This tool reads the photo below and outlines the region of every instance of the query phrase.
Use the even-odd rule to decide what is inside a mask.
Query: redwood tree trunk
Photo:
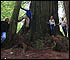
[[[31,22],[32,22],[31,28],[32,36],[32,40],[36,40],[40,38],[40,37],[44,37],[47,33],[48,36],[49,32],[49,27],[47,23],[49,19],[50,16],[53,15],[56,22],[57,24],[58,22],[58,1],[33,1],[32,0],[31,5],[30,7],[33,14],[33,17]],[[57,30],[59,30],[58,28]]]

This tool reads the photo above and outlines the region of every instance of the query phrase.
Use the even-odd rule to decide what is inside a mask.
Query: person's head
[[[53,16],[51,16],[50,19],[53,19]]]
[[[62,18],[62,22],[64,20],[63,16]]]
[[[5,22],[9,22],[9,18],[7,18],[6,17]]]

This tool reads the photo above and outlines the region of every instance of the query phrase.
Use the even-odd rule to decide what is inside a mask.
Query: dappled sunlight
[[[1,21],[4,21],[6,17],[7,17],[11,18],[14,7],[15,3],[15,1],[1,1]]]
[[[24,24],[25,19],[22,20],[22,21],[17,24],[17,32],[15,33],[18,33]]]
[[[25,1],[28,3],[25,5],[25,9],[29,10],[30,9],[30,5],[31,1]]]
[[[50,1],[52,2],[48,1],[43,1],[45,2],[41,1],[13,1],[15,2],[11,1],[12,2],[8,1],[1,1],[1,6],[2,4],[1,9],[1,59],[69,59],[69,37],[68,37],[66,37],[66,34],[67,34],[67,36],[68,36],[68,32],[66,33],[66,28],[67,29],[68,31],[69,26],[68,28],[68,26],[66,27],[66,22],[67,24],[69,20],[66,19],[69,17],[67,17],[68,7],[64,5],[63,7],[63,2],[67,3],[65,2],[67,1]],[[67,12],[66,10],[67,8]],[[65,13],[66,11],[66,15]],[[51,15],[53,16],[50,16]]]

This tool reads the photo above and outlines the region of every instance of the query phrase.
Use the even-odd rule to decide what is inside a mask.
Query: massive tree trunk
[[[17,26],[17,22],[14,22],[18,20],[19,12],[21,4],[21,1],[16,1],[15,4],[13,12],[11,18],[10,26],[9,31],[9,40],[11,43],[12,39],[16,33]],[[14,42],[14,41],[13,40],[13,42]]]
[[[58,22],[58,1],[33,1],[32,0],[31,5],[30,7],[33,14],[33,17],[31,22],[32,22],[31,28],[32,36],[32,40],[36,39],[34,40],[36,40],[40,38],[40,37],[44,37],[47,33],[48,36],[49,32],[49,27],[47,23],[49,19],[50,16],[53,15],[56,22],[57,24]]]

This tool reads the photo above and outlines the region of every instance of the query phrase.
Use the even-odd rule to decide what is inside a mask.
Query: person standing
[[[54,16],[51,16],[49,22],[50,27],[50,31],[51,35],[55,35],[55,21],[53,17]]]
[[[9,27],[9,18],[6,18],[5,21],[1,21],[1,43],[2,43],[6,40]]]
[[[66,37],[67,35],[67,22],[65,21],[63,17],[62,16],[62,21],[58,24],[62,26],[63,31]]]

